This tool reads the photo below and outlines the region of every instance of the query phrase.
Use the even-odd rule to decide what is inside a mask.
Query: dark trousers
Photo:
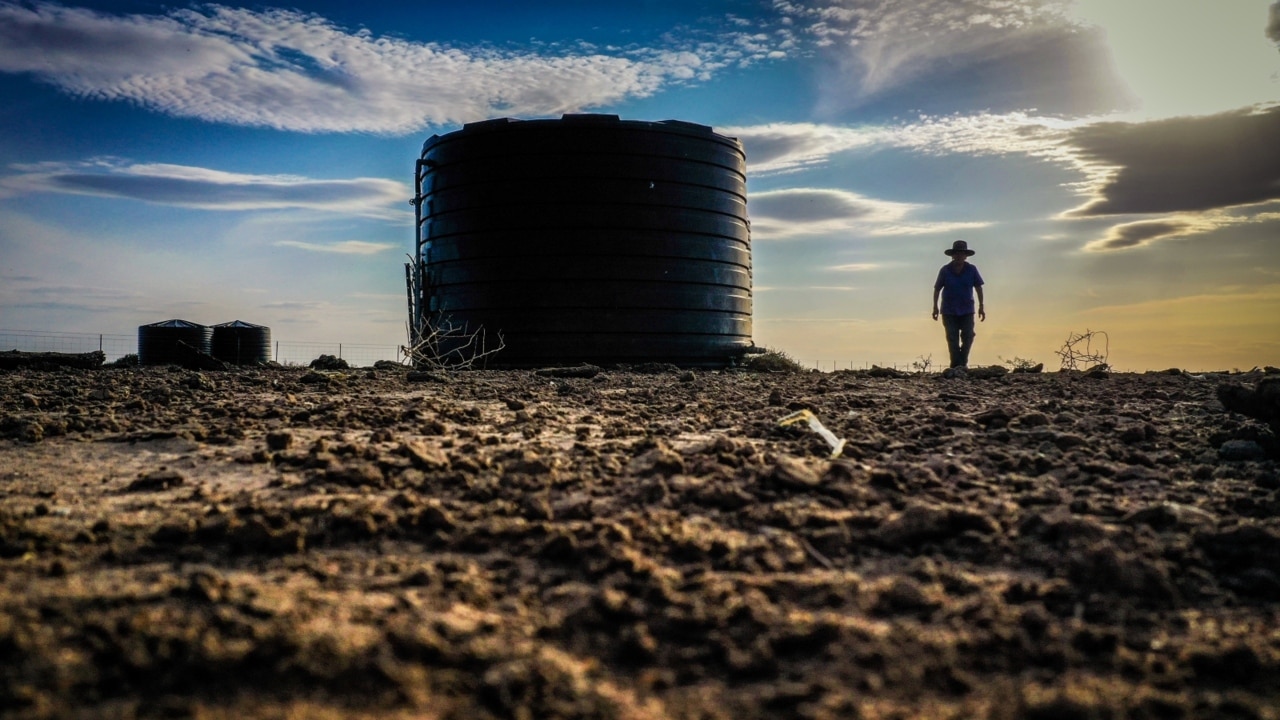
[[[975,335],[975,318],[974,314],[960,315],[949,315],[943,314],[942,321],[946,335],[950,358],[950,368],[967,366],[970,351]]]

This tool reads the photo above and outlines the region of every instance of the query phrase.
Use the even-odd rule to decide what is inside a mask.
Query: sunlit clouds
[[[554,115],[650,95],[670,83],[709,79],[718,68],[785,56],[792,42],[785,37],[745,32],[669,48],[620,48],[616,50],[541,54],[531,50],[456,47],[446,44],[376,36],[366,30],[348,31],[319,16],[288,10],[257,11],[213,5],[161,15],[109,15],[86,9],[40,4],[29,7],[6,3],[0,5],[0,72],[28,73],[79,97],[130,102],[158,112],[216,122],[307,132],[366,132],[403,134],[434,125],[475,121],[498,115],[529,116]]]

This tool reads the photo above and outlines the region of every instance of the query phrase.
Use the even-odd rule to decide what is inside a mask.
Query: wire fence
[[[79,353],[102,351],[109,362],[138,352],[137,335],[80,333],[0,329],[0,351]],[[287,365],[306,365],[322,355],[331,355],[345,360],[354,367],[368,367],[381,360],[400,361],[399,346],[391,345],[309,342],[273,341],[272,346],[272,360]]]
[[[127,354],[137,354],[137,335],[78,333],[0,329],[0,351],[18,350],[32,352],[49,352],[82,353],[101,349],[109,363]],[[354,367],[368,367],[381,360],[402,361],[398,345],[357,344],[334,342],[307,342],[273,341],[271,350],[272,360],[287,365],[306,365],[322,355],[331,355],[345,360]],[[874,365],[905,371],[928,370],[941,371],[941,367],[935,364],[925,368],[918,362],[877,363],[833,360],[814,360],[796,358],[797,362],[804,367],[826,371],[868,369]]]

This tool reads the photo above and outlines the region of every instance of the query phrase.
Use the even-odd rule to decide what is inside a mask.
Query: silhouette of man
[[[951,369],[967,367],[969,355],[975,335],[974,326],[974,293],[978,299],[977,316],[981,321],[985,321],[983,286],[984,282],[977,267],[966,261],[976,253],[967,247],[966,241],[958,240],[943,253],[951,257],[951,262],[940,269],[934,286],[932,318],[936,321],[941,313],[949,351]],[[940,312],[939,295],[942,301]]]

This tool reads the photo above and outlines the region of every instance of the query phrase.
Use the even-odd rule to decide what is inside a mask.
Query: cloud
[[[1035,107],[1047,112],[1090,113],[1114,109],[1130,100],[1110,69],[1104,33],[1075,21],[1068,13],[1068,0],[914,0],[908,4],[895,0],[777,0],[776,9],[798,27],[797,33],[822,48],[826,65],[820,66],[818,114],[829,117],[878,103],[884,107],[925,109],[960,108],[975,111],[985,108],[1025,109]]]
[[[36,192],[49,192],[129,199],[152,203],[210,210],[247,210],[306,209],[399,221],[411,216],[400,208],[413,193],[406,185],[385,179],[363,178],[323,180],[284,175],[254,175],[233,173],[199,167],[152,163],[129,163],[115,159],[100,159],[79,163],[48,163],[15,166],[21,173],[0,178],[0,197]]]
[[[834,265],[827,269],[840,272],[866,272],[880,269],[884,265],[877,263],[849,263],[848,264]]]
[[[28,73],[75,96],[98,100],[127,102],[170,115],[224,123],[309,132],[367,132],[404,135],[429,126],[473,121],[500,115],[541,116],[571,112],[653,94],[665,85],[706,79],[726,64],[746,65],[790,52],[793,40],[776,34],[741,32],[670,48],[615,48],[612,55],[592,51],[551,55],[483,48],[462,48],[348,31],[319,16],[288,10],[255,11],[210,4],[160,15],[114,15],[47,4],[26,6],[0,1],[0,72]]]
[[[344,254],[367,255],[374,254],[388,250],[395,249],[394,245],[386,243],[376,243],[364,241],[347,241],[325,244],[286,240],[274,243],[278,246],[290,247],[315,252]]]
[[[717,129],[721,134],[736,137],[742,142],[747,155],[750,171],[754,174],[766,174],[795,171],[824,163],[833,155],[856,149],[872,147],[880,141],[882,134],[875,131],[809,123],[772,123],[767,125],[727,127]]]
[[[860,235],[881,236],[936,233],[987,226],[987,223],[950,223],[908,222],[908,215],[929,206],[869,198],[847,190],[820,188],[792,188],[750,194],[748,204],[754,238],[760,240],[779,240],[816,235],[842,234],[857,231]]]
[[[1108,228],[1104,236],[1085,245],[1083,249],[1087,252],[1102,252],[1124,250],[1145,247],[1164,240],[1207,234],[1216,230],[1234,225],[1268,223],[1280,220],[1280,213],[1258,213],[1235,215],[1216,211],[1198,214],[1187,214],[1123,223]]]
[[[1090,252],[1095,252],[1127,249],[1144,246],[1163,239],[1178,237],[1204,232],[1206,228],[1184,219],[1161,219],[1137,221],[1114,226],[1109,228],[1105,236],[1086,245],[1084,249]]]
[[[1061,218],[1125,215],[1176,215],[1176,219],[1152,219],[1116,225],[1086,247],[1089,252],[1145,247],[1163,239],[1206,233],[1222,225],[1265,221],[1267,205],[1280,200],[1280,118],[1280,103],[1212,115],[1139,122],[1116,122],[1098,118],[1058,119],[1020,113],[937,116],[922,116],[916,122],[879,126],[846,127],[811,123],[774,124],[731,128],[747,149],[749,168],[755,174],[779,173],[818,166],[843,153],[875,152],[894,148],[924,155],[1023,156],[1067,166],[1081,174],[1081,181],[1063,187],[1085,199]],[[773,220],[789,221],[795,218],[771,217],[772,207],[758,205],[753,194],[751,213],[765,215],[765,238],[842,230],[856,224],[855,214],[797,225],[780,225]],[[934,233],[982,227],[988,223],[914,223],[883,220],[868,230],[877,236]],[[799,201],[799,197],[777,196],[777,200]]]
[[[895,222],[921,206],[871,199],[852,192],[835,189],[807,188],[792,188],[751,194],[748,201],[749,212],[751,216],[753,236],[759,239],[782,239],[808,235],[846,232],[860,225]]]
[[[813,123],[777,123],[719,128],[721,133],[739,138],[745,147],[750,172],[755,176],[790,172],[822,165],[840,154],[859,151],[868,152],[896,148],[930,155],[961,154],[977,156],[1018,154],[1084,167],[1066,142],[1068,131],[1088,125],[1089,119],[1066,120],[1017,112],[1003,114],[981,113],[975,115],[919,116],[915,121],[887,125],[847,126]]]
[[[287,310],[305,310],[309,311],[322,310],[330,307],[329,303],[321,301],[277,301],[279,302],[264,303],[260,307],[264,309]]]
[[[1071,131],[1068,141],[1081,162],[1106,170],[1106,178],[1095,187],[1089,201],[1066,214],[1072,218],[1137,213],[1162,213],[1213,210],[1280,200],[1280,121],[1280,104],[1264,110],[1247,109],[1201,117],[1186,117],[1143,123],[1098,123]]]
[[[1280,1],[1274,3],[1269,7],[1268,22],[1265,29],[1265,36],[1275,42],[1280,43]]]

